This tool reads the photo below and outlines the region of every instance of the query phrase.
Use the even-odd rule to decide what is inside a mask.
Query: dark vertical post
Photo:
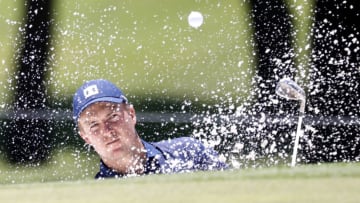
[[[294,67],[294,52],[292,47],[291,22],[289,12],[283,0],[251,0],[251,12],[254,28],[254,37],[256,46],[257,65],[257,85],[258,91],[254,94],[258,95],[258,103],[260,108],[258,111],[273,113],[274,109],[278,109],[274,104],[270,102],[270,98],[275,95],[275,87],[277,82],[284,76],[293,77],[297,68]]]
[[[314,26],[312,31],[313,47],[311,57],[310,82],[308,98],[308,112],[316,116],[331,117],[343,116],[350,118],[359,118],[360,114],[360,32],[360,3],[356,0],[318,0],[316,5]],[[340,122],[335,125],[316,126],[316,131],[311,137],[312,145],[306,149],[307,158],[309,162],[322,162],[352,160],[358,160],[360,156],[359,148],[360,133],[359,126],[349,125]]]
[[[289,147],[293,137],[289,136],[289,132],[296,130],[296,125],[291,126],[278,124],[268,124],[264,121],[269,117],[263,115],[280,116],[285,116],[293,114],[298,111],[299,107],[294,102],[279,98],[275,93],[275,88],[278,81],[284,77],[294,78],[296,70],[294,63],[294,54],[291,31],[292,25],[288,8],[283,0],[250,0],[250,5],[253,31],[254,31],[253,37],[255,45],[256,66],[255,87],[251,93],[255,99],[248,108],[247,112],[254,117],[252,120],[244,125],[238,123],[239,135],[234,138],[239,140],[235,142],[243,143],[244,147],[239,153],[242,164],[246,165],[253,164],[251,159],[241,157],[246,154],[250,155],[255,152],[257,159],[267,157],[271,157],[272,153],[278,157],[278,154],[290,154],[292,148]],[[269,150],[273,144],[276,144],[276,150]],[[270,165],[271,159],[267,158]],[[272,136],[275,132],[277,136]],[[277,100],[281,102],[272,102]],[[238,156],[234,153],[234,157]],[[286,159],[285,155],[282,159]]]
[[[49,141],[50,127],[47,121],[35,118],[30,119],[21,112],[27,112],[34,113],[38,110],[45,109],[47,100],[46,95],[46,83],[45,79],[47,67],[47,60],[51,37],[50,30],[52,22],[51,15],[51,0],[26,0],[26,20],[24,25],[23,42],[18,59],[18,66],[16,82],[14,108],[16,114],[15,119],[10,122],[10,126],[7,133],[7,152],[9,160],[16,163],[36,163],[46,159],[49,153]]]

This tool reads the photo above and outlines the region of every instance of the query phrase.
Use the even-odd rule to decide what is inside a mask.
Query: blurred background
[[[36,180],[54,179],[60,180],[92,176],[97,169],[98,159],[94,152],[79,139],[72,117],[72,94],[87,80],[102,78],[110,80],[123,90],[137,111],[139,121],[137,128],[141,137],[151,142],[181,136],[193,136],[218,150],[234,168],[268,166],[289,163],[297,123],[299,103],[295,101],[288,101],[275,95],[275,86],[280,79],[286,77],[295,80],[307,93],[307,103],[303,126],[304,134],[300,139],[298,162],[304,163],[359,161],[359,114],[360,110],[359,97],[359,59],[359,7],[356,1],[304,0],[232,0],[226,1],[206,0],[141,0],[137,1],[83,0],[0,0],[0,161],[0,181],[9,182],[15,178],[13,170],[21,174],[30,168],[48,168],[48,178],[32,176]],[[189,14],[194,11],[201,13],[203,21],[200,25],[192,26]],[[61,175],[65,169],[73,172]]]

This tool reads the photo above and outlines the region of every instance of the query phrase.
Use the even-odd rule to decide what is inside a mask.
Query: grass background
[[[212,103],[226,100],[225,95],[230,96],[234,99],[239,98],[249,89],[249,82],[251,78],[252,50],[251,32],[247,4],[232,0],[225,3],[216,1],[165,1],[161,0],[151,1],[126,1],[116,2],[112,1],[78,0],[74,1],[59,2],[56,6],[58,13],[55,18],[59,20],[54,30],[56,34],[54,41],[55,50],[62,50],[56,53],[53,66],[51,89],[56,90],[52,95],[61,98],[65,95],[70,95],[86,80],[102,77],[111,80],[124,90],[133,102],[144,99],[153,100],[177,98],[184,101]],[[204,16],[204,24],[198,30],[188,26],[187,17],[194,9],[202,12]],[[57,87],[64,82],[64,88]]]
[[[330,164],[299,166],[295,168],[281,167],[236,170],[221,172],[202,172],[166,175],[156,175],[123,179],[110,179],[101,181],[87,180],[52,182],[46,182],[42,183],[36,182],[21,184],[0,184],[0,195],[3,202],[49,202],[53,203],[58,202],[114,202],[118,201],[125,202],[209,202],[260,202],[275,203],[290,202],[294,203],[313,202],[335,203],[340,202],[358,202],[360,195],[358,191],[360,184],[360,165],[356,163],[343,163],[339,164]]]
[[[253,75],[253,43],[251,39],[251,33],[248,3],[232,0],[224,2],[187,0],[183,1],[146,0],[136,1],[59,0],[54,2],[53,18],[55,19],[50,50],[47,84],[48,98],[53,106],[64,108],[69,108],[72,94],[85,81],[97,78],[107,78],[123,89],[134,103],[148,101],[148,106],[139,108],[149,109],[153,100],[166,100],[182,102],[186,101],[199,106],[203,104],[212,104],[230,100],[238,105],[245,98],[250,88],[250,81]],[[25,9],[21,1],[3,1],[0,16],[1,24],[4,28],[0,34],[2,67],[8,71],[0,73],[1,89],[0,103],[4,104],[10,102],[12,98],[11,94],[14,84],[14,59],[17,54],[17,48],[21,42],[20,31],[23,24],[21,11]],[[188,26],[187,17],[194,10],[200,11],[204,16],[204,24],[198,29]]]
[[[123,89],[133,103],[142,111],[151,111],[156,101],[164,101],[168,104],[157,108],[171,111],[170,103],[191,104],[195,110],[202,105],[228,103],[238,106],[246,100],[252,87],[251,82],[256,64],[249,6],[249,1],[230,0],[226,1],[176,0],[172,1],[158,0],[121,1],[101,0],[55,0],[52,13],[54,20],[49,60],[47,82],[47,92],[50,106],[70,109],[71,96],[84,81],[97,78],[107,78]],[[0,63],[2,71],[0,73],[0,108],[11,102],[15,78],[14,72],[20,45],[25,6],[22,1],[0,0],[0,38]],[[300,1],[288,0],[287,2],[293,24],[293,43],[295,50],[295,59],[302,70],[306,70],[311,16],[312,1]],[[191,11],[200,11],[204,16],[204,24],[198,29],[188,26],[187,17]],[[302,71],[298,76],[305,78],[306,74]]]

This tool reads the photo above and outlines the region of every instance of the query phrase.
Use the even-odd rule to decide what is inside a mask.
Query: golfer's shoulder
[[[180,149],[200,149],[204,148],[203,144],[198,140],[194,138],[190,137],[178,137],[180,138],[176,138],[165,140],[159,142],[153,143],[160,148],[165,151],[174,151]]]

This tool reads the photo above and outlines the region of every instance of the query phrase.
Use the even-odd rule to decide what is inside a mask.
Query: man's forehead
[[[84,111],[80,114],[80,118],[83,117],[90,117],[97,116],[100,112],[105,111],[120,111],[122,108],[122,104],[115,103],[109,102],[99,102],[92,104],[83,110]]]

